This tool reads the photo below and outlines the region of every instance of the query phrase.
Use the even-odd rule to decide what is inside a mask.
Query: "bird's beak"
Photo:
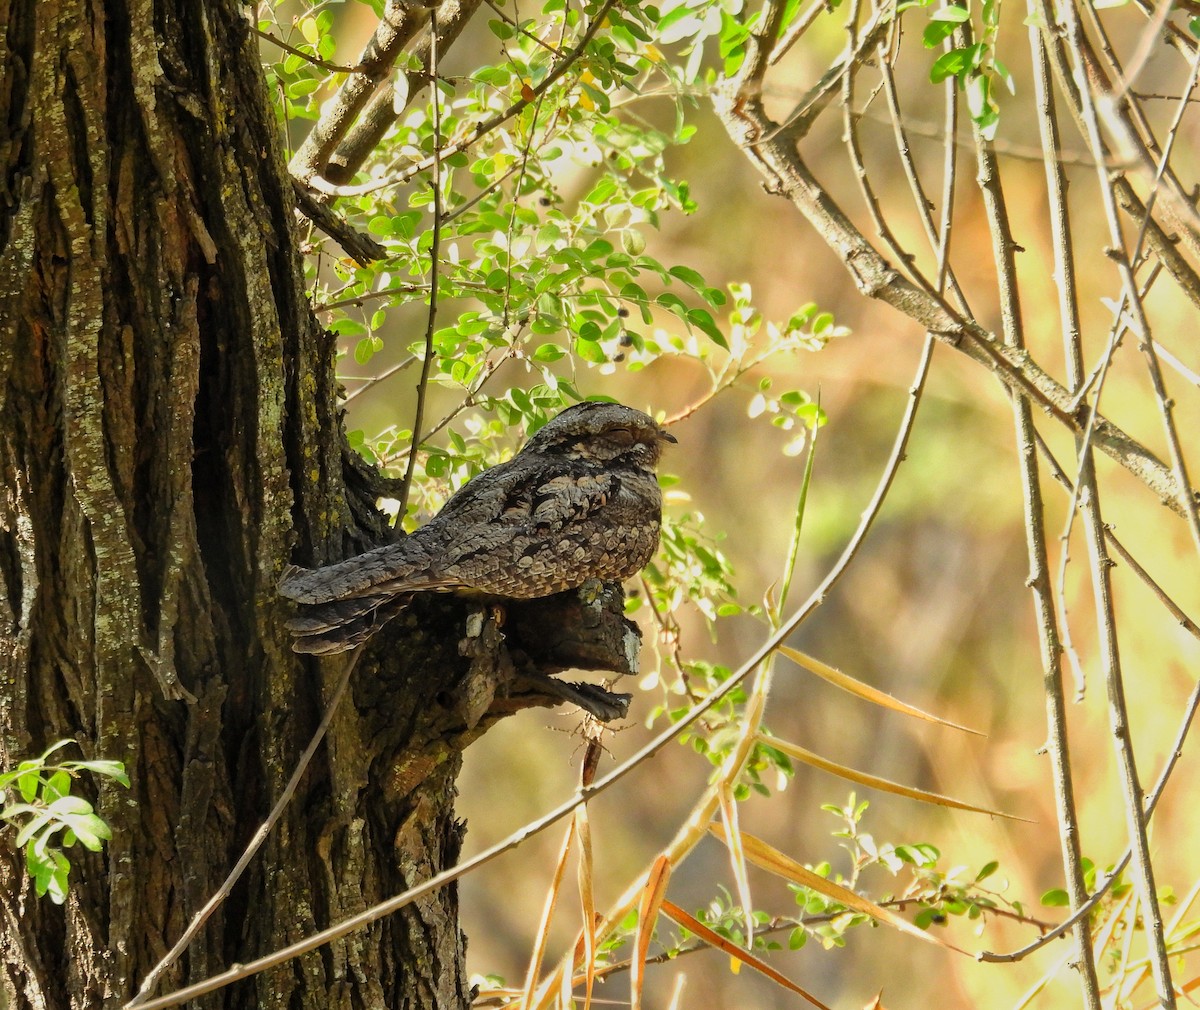
[[[678,444],[678,439],[673,435],[664,429],[659,429],[658,435],[661,440],[674,444]]]

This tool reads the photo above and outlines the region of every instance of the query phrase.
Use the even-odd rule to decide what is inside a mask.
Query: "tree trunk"
[[[0,1006],[47,1008],[121,1006],[224,877],[280,792],[315,726],[340,669],[291,655],[273,586],[292,553],[306,564],[337,559],[387,538],[369,487],[344,455],[334,388],[334,344],[309,311],[293,217],[293,197],[247,14],[234,0],[0,0],[6,47],[0,79],[0,418],[0,559],[6,608],[0,664],[0,768],[71,737],[86,757],[124,760],[133,788],[102,786],[96,804],[115,832],[103,854],[72,851],[71,893],[64,907],[36,897],[8,831],[0,837]],[[487,724],[483,710],[462,700],[463,678],[482,664],[461,650],[463,607],[451,601],[399,619],[359,665],[350,694],[296,797],[242,881],[164,980],[160,992],[270,951],[434,873],[456,860],[463,835],[452,808],[461,747]],[[460,1008],[468,1001],[455,892],[450,889],[357,935],[204,1000],[207,1006]]]

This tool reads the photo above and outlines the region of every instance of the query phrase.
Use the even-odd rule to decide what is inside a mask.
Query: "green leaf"
[[[487,23],[488,28],[496,37],[502,41],[510,40],[515,37],[515,29],[505,21],[498,19],[490,19]]]
[[[81,797],[64,794],[50,803],[48,809],[55,816],[62,817],[69,815],[84,815],[93,813],[92,805],[86,800]]]
[[[591,320],[587,320],[580,325],[578,329],[578,335],[581,340],[592,342],[598,342],[602,337],[602,332],[600,326],[595,322]]]
[[[367,364],[375,354],[383,348],[383,340],[373,335],[368,335],[363,337],[356,343],[354,351],[354,359],[359,364]]]
[[[39,770],[35,768],[30,770],[19,772],[17,779],[18,790],[22,798],[27,802],[31,802],[36,796],[40,780]]]
[[[951,36],[959,26],[959,23],[951,20],[934,20],[927,25],[922,34],[922,41],[925,48],[930,49],[936,48],[941,45],[943,41]]]
[[[992,875],[996,872],[999,866],[998,861],[991,861],[984,866],[978,873],[975,878],[976,883],[980,882]]]
[[[546,252],[562,240],[563,236],[562,228],[551,222],[547,222],[538,230],[535,242],[535,246],[539,252]]]
[[[321,85],[321,80],[313,78],[306,78],[294,82],[288,85],[286,89],[289,98],[294,99],[303,98],[319,89]]]
[[[586,361],[597,364],[606,363],[608,359],[599,343],[594,342],[584,339],[575,339],[574,346],[576,355]]]
[[[687,311],[686,318],[689,323],[703,331],[717,345],[728,351],[729,346],[724,335],[715,322],[711,314],[706,309],[694,308]]]
[[[1052,889],[1045,892],[1041,897],[1040,902],[1043,906],[1052,907],[1067,907],[1070,903],[1070,899],[1066,891],[1062,889]]]
[[[632,281],[623,285],[619,293],[621,299],[632,302],[638,305],[642,316],[643,322],[647,324],[652,323],[652,315],[648,307],[649,299],[647,292],[638,284]]]
[[[641,255],[644,251],[646,247],[646,238],[641,232],[635,229],[626,229],[621,232],[621,242],[623,251],[633,256]]]
[[[957,77],[964,73],[968,65],[968,50],[964,48],[957,48],[941,55],[933,64],[930,71],[930,82],[935,83],[940,83],[949,77]]]
[[[31,840],[51,819],[51,814],[43,809],[22,826],[18,833],[13,845],[18,848],[27,844],[34,844]]]
[[[111,839],[112,835],[111,829],[105,821],[94,813],[81,816],[70,816],[65,819],[79,842],[91,851],[100,851],[105,840]],[[68,846],[73,843],[64,838],[64,845]]]
[[[131,784],[123,762],[107,760],[86,761],[72,762],[70,766],[74,769],[90,771],[94,774],[113,779],[128,788]]]
[[[582,252],[584,259],[590,260],[599,258],[610,254],[614,251],[614,247],[612,243],[604,239],[596,239],[587,246]]]
[[[1003,62],[998,59],[993,59],[993,68],[997,77],[1003,82],[1010,94],[1016,95],[1016,85],[1011,73]]]
[[[72,781],[70,775],[64,770],[60,769],[53,772],[43,786],[42,797],[45,801],[51,803],[62,797],[69,797]]]
[[[682,316],[686,316],[687,310],[686,303],[677,295],[672,292],[664,292],[657,297],[655,301],[658,305],[671,310]]]
[[[698,291],[706,288],[707,286],[701,274],[697,271],[685,266],[678,265],[669,268],[668,273]]]

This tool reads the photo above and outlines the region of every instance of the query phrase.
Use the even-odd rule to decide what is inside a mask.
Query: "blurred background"
[[[795,635],[791,644],[891,694],[987,734],[981,738],[905,719],[851,698],[781,659],[765,720],[772,733],[849,766],[1027,818],[1026,823],[944,810],[859,788],[870,804],[863,826],[879,842],[935,844],[944,869],[1001,864],[988,884],[1038,918],[1057,923],[1065,912],[1038,905],[1043,891],[1063,887],[1036,627],[1030,594],[1011,409],[1001,385],[964,356],[939,345],[906,459],[874,528],[843,580]],[[791,605],[802,603],[846,545],[880,477],[906,403],[924,334],[909,319],[858,294],[845,267],[786,201],[769,194],[701,97],[693,142],[666,152],[669,173],[689,181],[698,212],[666,215],[646,250],[664,262],[692,265],[715,287],[748,282],[766,319],[782,319],[812,300],[852,331],[821,350],[773,360],[760,372],[817,397],[830,421],[820,432]],[[663,465],[688,501],[668,506],[699,511],[732,563],[742,604],[756,603],[781,578],[804,462],[780,452],[790,436],[747,414],[759,374],[753,374],[671,429],[680,440]],[[845,949],[780,951],[771,963],[834,1007],[859,1007],[879,992],[890,1010],[944,1006],[1010,1007],[1046,980],[1031,1007],[1078,1006],[1079,992],[1062,939],[1016,965],[979,964],[880,927],[851,930]],[[577,713],[537,710],[506,720],[467,751],[458,811],[468,824],[467,854],[480,851],[572,794],[583,749]],[[1041,164],[1022,11],[1004,20],[1005,56],[1019,89],[1002,97],[998,144],[1019,262],[1026,336],[1034,357],[1063,382],[1064,370]],[[1124,566],[1113,573],[1132,732],[1144,785],[1149,789],[1167,758],[1200,666],[1200,646]],[[688,747],[673,745],[590,805],[599,908],[628,888],[677,829],[710,777],[712,766]],[[1083,852],[1101,868],[1117,861],[1127,842],[1098,654],[1086,550],[1078,523],[1070,543],[1066,607],[1087,686],[1069,713]],[[559,825],[461,882],[470,969],[521,985],[564,829]],[[1200,567],[1185,523],[1106,457],[1098,456],[1106,522],[1190,616],[1200,615]],[[741,805],[742,826],[803,862],[850,870],[822,803],[846,804],[850,784],[800,765],[793,780]],[[1120,278],[1103,251],[1109,240],[1085,143],[1068,127],[1072,205],[1089,367],[1107,339]],[[799,999],[712,950],[650,970],[645,1006],[666,1007],[682,975],[681,1007],[766,1010],[802,1005]],[[1200,881],[1197,745],[1188,745],[1151,824],[1157,883],[1183,897]],[[962,147],[951,260],[979,321],[998,330],[995,264],[974,178],[973,151]],[[1194,475],[1200,469],[1197,313],[1181,294],[1162,283],[1151,294],[1156,337],[1194,373],[1167,373]],[[692,362],[664,358],[639,374],[580,372],[578,388],[672,417],[708,393],[709,377]],[[860,135],[888,221],[907,248],[925,247],[882,106],[865,109]],[[918,40],[903,41],[915,50],[896,64],[916,161],[937,196],[943,155],[940,92],[928,84]],[[1103,393],[1103,411],[1165,459],[1161,424],[1136,347],[1127,338]],[[781,117],[833,62],[845,42],[837,19],[818,22],[771,80],[770,109]],[[872,236],[842,143],[843,124],[836,106],[819,118],[801,148],[810,166]],[[768,634],[763,622],[747,616],[722,620],[715,642],[698,613],[681,613],[683,654],[736,667]],[[671,899],[692,911],[735,886],[723,845],[709,838],[672,878]],[[349,426],[374,431],[411,418],[414,377],[403,373],[354,399]],[[647,714],[662,698],[648,676],[617,688],[635,693],[630,719],[607,738],[602,774],[648,739]],[[946,938],[969,951],[1016,949],[1036,937],[1031,926],[992,918],[944,926]],[[386,350],[365,368],[345,360],[345,382],[386,370],[423,326],[424,307],[392,315]],[[1161,46],[1137,79],[1145,93],[1177,95],[1190,69],[1180,54]],[[338,55],[350,61],[375,23],[369,8],[349,5],[340,16]],[[1131,5],[1104,13],[1117,50],[1130,55],[1146,30],[1146,18]],[[798,911],[782,880],[750,870],[755,906],[782,915]],[[496,39],[472,26],[447,58],[464,68],[496,57]],[[557,914],[549,958],[560,957],[579,930],[579,905],[569,884]],[[1195,179],[1200,123],[1193,110],[1182,121],[1174,163],[1183,180]],[[1073,444],[1053,421],[1038,418],[1041,430],[1071,473]],[[1063,530],[1067,496],[1044,479],[1049,531]],[[579,167],[563,172],[563,195],[585,191],[595,175]],[[656,630],[642,610],[645,672],[655,669]],[[598,989],[599,999],[628,1002],[627,975]],[[1160,99],[1146,105],[1165,124],[1177,106]],[[895,885],[881,875],[863,884],[877,898]],[[1179,984],[1200,973],[1180,960]],[[1055,539],[1050,560],[1056,572],[1063,544]],[[666,102],[642,115],[673,115]]]

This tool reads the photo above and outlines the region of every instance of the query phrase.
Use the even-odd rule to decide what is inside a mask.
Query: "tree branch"
[[[991,370],[1007,388],[1053,415],[1072,432],[1082,433],[1087,415],[1073,407],[1070,393],[1035,363],[1024,349],[1006,347],[974,319],[958,316],[938,297],[911,284],[872,247],[808,169],[785,130],[766,140],[777,127],[766,115],[753,87],[739,79],[719,85],[713,93],[714,109],[734,141],[766,177],[768,190],[788,198],[841,258],[862,294],[893,306],[936,337]],[[1177,514],[1186,515],[1185,493],[1170,470],[1155,455],[1107,419],[1098,416],[1093,438],[1096,445],[1140,480]]]
[[[386,0],[383,15],[357,62],[357,70],[350,75],[293,158],[290,167],[293,174],[305,183],[322,172],[329,157],[378,86],[389,74],[398,55],[421,27],[426,8],[408,0]]]
[[[387,258],[388,252],[384,246],[353,228],[327,205],[322,203],[297,179],[293,177],[292,181],[298,209],[322,231],[335,240],[352,259],[361,266],[366,266],[373,262]]]

